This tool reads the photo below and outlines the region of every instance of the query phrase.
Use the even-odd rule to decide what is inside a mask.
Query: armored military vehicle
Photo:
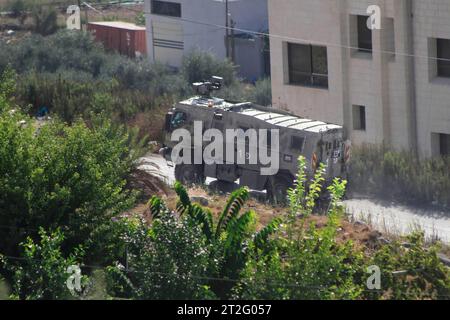
[[[177,180],[185,184],[200,184],[205,182],[206,177],[216,178],[220,181],[233,182],[239,181],[240,186],[247,186],[251,189],[261,191],[266,190],[270,198],[276,202],[286,201],[287,189],[292,186],[298,170],[298,159],[301,154],[305,157],[307,164],[307,174],[311,178],[321,161],[327,165],[326,174],[326,179],[329,183],[334,177],[341,177],[345,175],[345,144],[343,140],[343,127],[333,124],[302,118],[281,110],[261,106],[246,102],[242,103],[231,102],[209,96],[212,91],[220,89],[221,85],[221,78],[214,77],[210,82],[193,84],[199,95],[177,103],[166,116],[164,132],[164,146],[161,150],[161,154],[169,161],[173,161],[172,152],[179,141],[172,141],[172,133],[177,129],[184,129],[194,135],[196,121],[203,124],[202,133],[209,129],[216,129],[216,133],[221,131],[225,137],[227,129],[241,129],[244,133],[250,129],[263,129],[272,130],[277,129],[278,141],[271,141],[273,138],[270,133],[266,133],[264,143],[257,143],[257,149],[266,148],[268,153],[277,158],[278,166],[277,170],[270,175],[261,175],[262,164],[241,163],[225,159],[231,145],[232,151],[236,151],[235,160],[238,153],[244,151],[246,160],[249,158],[249,151],[252,146],[249,138],[245,140],[245,151],[241,149],[243,145],[238,146],[235,140],[223,142],[226,150],[221,161],[212,164],[205,159],[199,162],[181,163],[175,164],[175,176]],[[204,150],[211,139],[186,141],[186,148],[191,148],[193,155],[196,149]]]

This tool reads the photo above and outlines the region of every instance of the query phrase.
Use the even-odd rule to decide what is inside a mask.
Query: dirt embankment
[[[146,221],[151,222],[151,217],[147,202],[153,195],[157,195],[164,200],[170,210],[175,211],[178,200],[177,194],[168,186],[161,175],[160,168],[156,167],[152,171],[148,171],[150,166],[155,165],[146,161],[144,167],[133,172],[129,183],[129,187],[141,191],[140,204],[125,214],[127,216],[138,216],[144,218]],[[371,251],[387,241],[380,232],[375,230],[367,224],[358,221],[354,222],[344,219],[338,229],[338,234],[337,239],[342,242],[351,240],[360,248]],[[212,191],[206,186],[189,188],[188,191],[192,201],[210,209],[214,216],[218,218],[226,205],[228,198],[228,194],[220,194]],[[247,201],[242,209],[242,213],[252,209],[257,215],[257,229],[261,229],[276,217],[281,217],[287,215],[287,209],[261,202],[254,198],[252,198]],[[306,219],[305,227],[313,223],[319,228],[327,226],[328,218],[325,216],[314,215]]]

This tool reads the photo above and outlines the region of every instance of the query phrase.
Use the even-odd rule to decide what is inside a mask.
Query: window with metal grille
[[[151,3],[151,10],[152,14],[162,15],[176,17],[181,17],[181,4],[179,3],[174,2],[162,1],[152,0]]]
[[[291,145],[291,149],[296,150],[294,151],[302,152],[303,150],[304,143],[305,139],[304,137],[292,136]]]
[[[364,106],[354,105],[353,108],[353,129],[356,130],[365,131],[366,129],[366,113],[365,108]]]
[[[288,43],[288,59],[289,79],[289,83],[292,84],[324,88],[328,88],[328,72],[327,49],[326,47],[300,44]]]
[[[450,77],[450,40],[446,39],[436,39],[437,43],[437,75],[440,77]]]
[[[446,134],[441,134],[439,135],[440,149],[440,154],[443,156],[450,156],[450,135]]]
[[[368,28],[367,23],[367,21],[369,17],[365,16],[358,15],[357,17],[357,21],[358,43],[358,50],[362,52],[372,53],[372,30]]]

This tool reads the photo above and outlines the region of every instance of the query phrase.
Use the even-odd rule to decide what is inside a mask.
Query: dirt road
[[[353,197],[355,198],[344,201],[348,213],[357,219],[370,224],[381,231],[399,234],[407,234],[419,227],[425,231],[427,238],[438,238],[450,245],[450,209],[446,211],[441,210],[425,209],[411,207],[395,203],[374,199],[359,197]],[[167,165],[167,162],[160,156],[156,154],[150,154],[140,160],[140,169],[158,176],[171,186],[175,181],[174,172],[174,168]],[[207,184],[212,182],[214,179],[207,179]]]

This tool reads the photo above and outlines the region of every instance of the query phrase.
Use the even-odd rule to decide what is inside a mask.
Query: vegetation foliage
[[[18,255],[18,245],[29,236],[36,239],[39,226],[49,230],[61,229],[65,236],[65,243],[68,249],[81,244],[92,250],[93,240],[106,235],[112,218],[132,204],[134,196],[125,189],[126,178],[131,169],[133,158],[129,145],[129,136],[123,128],[112,125],[109,121],[99,118],[88,127],[84,122],[77,121],[70,127],[55,119],[46,123],[40,123],[13,108],[3,99],[13,85],[2,81],[2,88],[6,87],[7,91],[0,94],[0,221],[1,253],[9,255]]]
[[[115,122],[138,128],[140,139],[148,135],[150,139],[158,140],[165,111],[176,101],[194,94],[189,83],[207,80],[214,75],[224,76],[226,87],[217,95],[234,100],[249,100],[266,105],[270,99],[270,83],[267,79],[259,82],[255,86],[242,84],[236,76],[235,68],[232,63],[215,58],[211,53],[193,51],[184,58],[183,66],[179,73],[162,64],[151,64],[145,60],[133,60],[117,54],[105,51],[101,45],[95,42],[90,34],[64,30],[53,35],[45,37],[33,35],[13,45],[0,41],[0,74],[10,65],[19,75],[20,81],[16,93],[17,99],[22,106],[26,106],[25,111],[34,115],[44,106],[64,120],[71,123],[80,116],[88,120],[91,114],[103,113]]]
[[[367,145],[353,150],[350,171],[350,191],[372,193],[386,197],[390,197],[400,199],[418,204],[429,204],[433,203],[445,206],[450,206],[450,157],[439,157],[428,159],[420,159],[416,156],[408,152],[399,152],[393,151],[384,146]]]
[[[0,69],[5,70],[0,83],[0,254],[0,277],[5,281],[0,286],[0,294],[15,299],[54,299],[75,298],[67,288],[68,266],[75,265],[82,267],[84,289],[89,290],[89,279],[97,279],[93,269],[104,270],[104,281],[98,281],[103,296],[130,299],[242,299],[433,299],[450,296],[450,273],[437,258],[438,245],[425,245],[422,233],[415,233],[407,239],[407,245],[399,241],[365,250],[348,241],[339,240],[338,233],[345,209],[339,203],[346,190],[346,182],[336,179],[328,188],[331,198],[326,214],[327,222],[321,229],[307,219],[314,213],[324,183],[324,165],[319,166],[312,180],[308,182],[305,172],[305,160],[301,158],[296,182],[288,194],[289,210],[261,229],[257,228],[257,212],[243,210],[250,194],[246,188],[233,192],[222,211],[217,216],[209,209],[192,202],[185,188],[179,182],[174,186],[179,199],[176,209],[170,210],[161,198],[153,197],[148,204],[151,222],[120,215],[134,203],[135,195],[124,187],[136,155],[132,134],[122,126],[107,119],[113,117],[122,121],[163,104],[162,100],[188,92],[185,81],[196,81],[222,70],[228,89],[236,85],[233,66],[227,62],[204,61],[195,55],[185,62],[181,75],[168,71],[166,67],[130,61],[114,55],[108,55],[88,37],[65,31],[46,38],[28,38],[21,47],[6,47],[5,61],[18,71],[18,76],[0,58]],[[381,159],[383,174],[399,181],[414,171],[398,158],[385,154]],[[382,289],[374,291],[367,288],[367,266],[376,265],[382,270]],[[24,113],[44,104],[58,117],[42,123]],[[70,60],[71,48],[78,48],[90,58]],[[438,189],[446,186],[438,182],[431,193],[435,198]],[[145,105],[146,93],[152,96],[147,110]],[[425,184],[431,174],[416,181]],[[25,102],[32,104],[31,108],[19,108]],[[69,56],[52,55],[54,50]],[[24,61],[15,60],[16,52]],[[92,90],[92,82],[100,89]]]

